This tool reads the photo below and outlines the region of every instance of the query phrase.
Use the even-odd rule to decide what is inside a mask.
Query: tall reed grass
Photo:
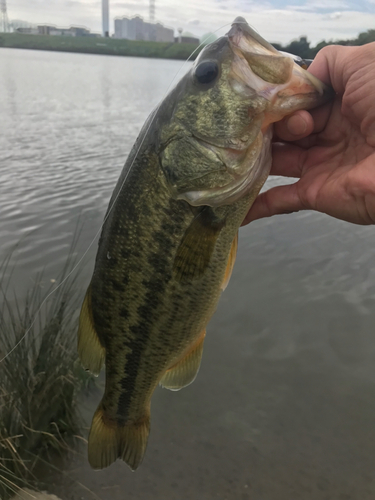
[[[66,439],[80,433],[80,419],[77,409],[77,394],[87,378],[77,359],[76,342],[77,319],[82,290],[77,285],[77,275],[65,279],[74,265],[73,251],[71,250],[65,266],[57,282],[64,282],[43,304],[45,299],[53,289],[54,285],[42,289],[43,275],[38,276],[33,287],[27,293],[25,299],[21,301],[15,296],[10,296],[9,257],[0,266],[0,359],[4,358],[0,365],[0,498],[4,499],[12,495],[20,486],[35,485],[36,479],[33,474],[38,456],[45,457],[49,450],[62,450],[67,448]],[[19,341],[19,346],[12,350]]]

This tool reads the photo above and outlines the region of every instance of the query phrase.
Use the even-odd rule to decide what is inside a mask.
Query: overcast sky
[[[229,24],[236,16],[241,15],[268,41],[286,43],[302,35],[307,36],[311,43],[315,44],[323,39],[344,39],[356,37],[360,32],[375,28],[375,0],[268,0],[264,1],[240,0],[156,0],[156,19],[166,25],[175,29],[180,27],[199,36]],[[96,32],[101,32],[101,0],[7,0],[8,18],[37,23],[46,23],[61,26],[79,25],[87,27]],[[113,21],[115,17],[139,15],[148,20],[148,0],[128,0],[124,1],[110,0],[110,28],[113,33]],[[228,26],[217,33],[222,35],[228,30]]]

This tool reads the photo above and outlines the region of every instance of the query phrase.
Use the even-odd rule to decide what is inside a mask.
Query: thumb
[[[302,202],[299,196],[297,186],[298,182],[294,184],[279,186],[273,188],[259,195],[247,214],[242,224],[242,226],[247,224],[255,220],[279,214],[285,214],[299,211],[307,208]]]

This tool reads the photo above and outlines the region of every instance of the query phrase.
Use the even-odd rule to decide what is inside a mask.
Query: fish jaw
[[[269,124],[280,120],[285,116],[301,109],[310,109],[318,106],[330,100],[334,94],[333,90],[307,71],[296,62],[291,55],[279,52],[248,25],[244,18],[238,17],[234,22],[231,29],[227,35],[234,54],[234,58],[232,66],[232,74],[234,81],[234,88],[245,95],[251,90],[260,98],[266,100],[270,104],[266,107],[262,127],[264,131]]]

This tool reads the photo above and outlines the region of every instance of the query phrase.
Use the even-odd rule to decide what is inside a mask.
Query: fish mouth
[[[234,55],[232,67],[232,75],[238,85],[233,88],[244,93],[250,88],[260,97],[268,100],[273,107],[267,113],[266,125],[279,120],[299,109],[310,109],[318,106],[330,100],[334,94],[333,90],[304,69],[304,61],[299,58],[278,51],[250,27],[244,18],[237,16],[227,36]]]

